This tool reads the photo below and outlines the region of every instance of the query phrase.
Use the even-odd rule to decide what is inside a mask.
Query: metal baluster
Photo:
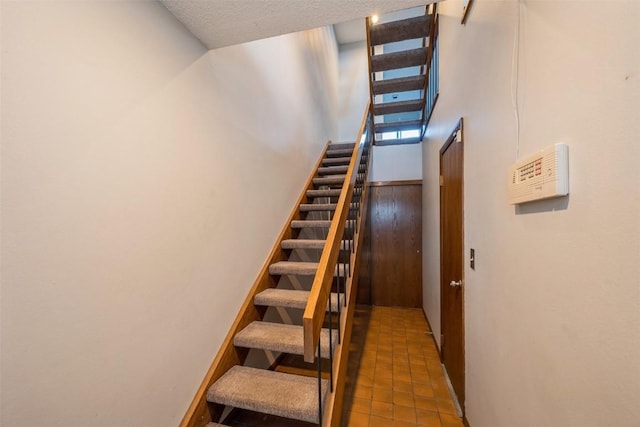
[[[318,343],[318,358],[317,356],[318,364],[318,395],[319,411],[318,415],[319,419],[319,425],[322,425],[322,385],[321,378],[322,380],[321,374],[322,370],[321,369],[321,357],[319,357],[320,350],[320,346],[321,342],[319,336]]]
[[[332,314],[333,316],[331,301],[331,291],[329,297],[329,350],[330,372],[330,392],[333,392],[333,350],[332,327],[333,319]],[[319,346],[318,351],[318,356],[321,357],[321,349]]]
[[[340,300],[341,290],[340,283],[341,275],[340,277],[340,272],[338,270],[337,281],[337,298],[338,320],[338,344],[342,343],[341,342],[341,308],[342,306]],[[332,302],[331,294],[330,293],[329,302],[329,306],[330,304],[331,306]],[[340,247],[340,251],[338,253],[343,254],[342,247]],[[341,246],[342,246],[341,242],[340,241],[340,246]]]

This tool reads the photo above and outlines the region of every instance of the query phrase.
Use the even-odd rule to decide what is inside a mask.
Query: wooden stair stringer
[[[248,349],[236,347],[233,342],[235,335],[252,322],[262,320],[267,307],[254,305],[254,299],[256,295],[266,289],[276,287],[278,278],[273,276],[269,272],[269,266],[274,263],[288,260],[287,251],[281,247],[281,241],[295,238],[295,230],[291,228],[292,221],[303,219],[299,206],[311,202],[306,192],[314,189],[313,179],[316,175],[318,167],[320,167],[329,147],[327,143],[311,172],[299,196],[289,217],[285,222],[279,235],[244,302],[241,307],[226,337],[194,397],[181,422],[179,427],[205,427],[209,422],[214,422],[213,418],[221,414],[223,406],[207,402],[207,390],[232,367],[238,365],[243,365],[248,353]]]

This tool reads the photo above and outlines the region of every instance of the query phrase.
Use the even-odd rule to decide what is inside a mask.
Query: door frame
[[[444,364],[444,348],[447,343],[442,341],[444,336],[442,333],[445,318],[443,310],[444,305],[444,295],[443,288],[448,285],[443,282],[444,257],[443,236],[444,232],[443,227],[443,155],[452,144],[457,140],[458,132],[460,133],[460,144],[462,144],[461,177],[461,236],[462,258],[461,279],[463,284],[461,288],[462,294],[461,319],[462,349],[462,374],[463,378],[462,391],[462,396],[456,396],[464,418],[465,412],[466,380],[466,362],[465,358],[466,348],[465,313],[465,255],[466,251],[464,239],[464,234],[465,230],[464,225],[464,134],[463,117],[458,122],[445,142],[440,150],[439,159],[439,178],[440,182],[439,193],[440,210],[439,214],[440,226],[440,296],[441,346],[440,356],[446,375],[446,367]]]

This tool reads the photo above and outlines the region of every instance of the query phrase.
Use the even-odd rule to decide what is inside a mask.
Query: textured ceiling
[[[175,16],[198,38],[210,49],[221,47],[332,24],[358,19],[374,14],[380,14],[434,2],[430,0],[161,0],[167,9]]]

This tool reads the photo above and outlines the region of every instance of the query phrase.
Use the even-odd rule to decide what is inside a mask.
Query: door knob
[[[455,282],[457,281],[451,281],[449,285],[452,287],[461,287],[462,285],[462,280],[458,280],[460,281]]]

